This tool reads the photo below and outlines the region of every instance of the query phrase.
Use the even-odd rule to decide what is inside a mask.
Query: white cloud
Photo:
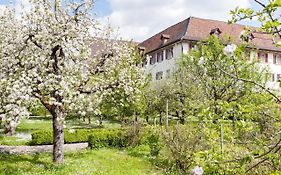
[[[107,19],[109,17],[111,25],[114,27],[120,27],[119,32],[121,36],[125,39],[133,39],[137,41],[141,41],[180,21],[192,16],[210,19],[225,20],[229,20],[229,11],[237,6],[244,7],[249,7],[250,5],[249,0],[236,0],[232,1],[220,0],[153,0],[108,0],[110,4],[112,9],[112,13],[108,16],[103,19]]]

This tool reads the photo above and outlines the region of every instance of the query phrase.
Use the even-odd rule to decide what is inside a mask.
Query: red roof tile
[[[222,33],[219,35],[224,36],[229,36],[233,42],[237,44],[241,43],[240,37],[241,33],[245,28],[246,26],[238,24],[229,24],[226,22],[214,20],[204,19],[193,17],[187,19],[174,25],[155,35],[139,44],[141,46],[146,48],[146,53],[148,53],[158,49],[162,47],[181,40],[185,40],[200,41],[206,39],[210,33],[212,29],[218,28]],[[254,38],[249,45],[249,47],[252,47],[267,50],[277,51],[281,51],[281,48],[276,47],[272,39],[272,36],[267,34],[257,33],[253,33]],[[164,33],[164,35],[169,35],[171,39],[168,39],[166,43],[162,43],[161,37]],[[258,31],[258,28],[250,27],[253,30]]]

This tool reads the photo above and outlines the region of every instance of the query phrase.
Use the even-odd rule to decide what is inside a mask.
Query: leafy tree
[[[49,0],[30,0],[31,10],[21,15],[20,21],[11,16],[7,17],[17,25],[10,24],[8,20],[2,21],[0,26],[9,24],[10,31],[4,37],[3,43],[7,46],[1,47],[0,68],[1,77],[12,80],[10,84],[6,84],[6,88],[27,96],[29,100],[38,99],[52,115],[53,121],[53,135],[54,140],[53,159],[55,163],[63,163],[64,125],[64,120],[68,112],[82,109],[81,113],[88,112],[96,114],[100,114],[100,104],[107,95],[112,94],[118,94],[121,90],[128,97],[128,101],[134,100],[133,97],[139,93],[139,87],[142,87],[144,83],[141,68],[138,67],[139,60],[134,55],[134,48],[127,45],[114,44],[108,39],[103,40],[104,45],[109,46],[99,52],[104,54],[91,55],[91,43],[97,40],[96,34],[100,32],[99,23],[91,15],[91,10],[93,2],[87,0],[80,4],[71,1]],[[116,99],[121,103],[121,99]]]
[[[280,14],[281,1],[279,0],[267,0],[265,1],[257,0],[252,1],[255,3],[258,8],[241,8],[237,7],[229,13],[232,15],[232,19],[229,21],[233,23],[244,20],[252,20],[257,19],[258,22],[260,22],[261,26],[259,30],[258,31],[256,30],[250,29],[245,33],[246,35],[250,33],[262,33],[272,35],[274,41],[279,48],[281,46],[280,41],[281,37]],[[276,152],[275,156],[279,152],[280,155],[281,143],[281,139],[277,139],[275,143],[271,144],[275,146],[270,148],[268,147],[269,150],[268,153]],[[266,164],[268,161],[270,156],[269,155],[265,153],[264,155],[260,156],[259,155],[260,161],[253,167],[255,167],[262,164]],[[273,95],[280,105],[280,99],[274,93],[270,94]],[[275,132],[275,135],[280,137],[280,129]],[[271,115],[265,115],[267,119]],[[280,121],[280,117],[278,117],[278,121]],[[272,126],[272,123],[268,124]]]
[[[189,117],[192,119],[198,119],[185,124],[189,127],[178,128],[174,129],[171,135],[167,134],[164,137],[168,150],[170,150],[173,158],[181,172],[186,172],[193,166],[198,165],[203,166],[207,174],[243,174],[247,172],[270,172],[280,165],[278,150],[279,146],[272,148],[264,145],[272,145],[279,140],[277,133],[280,128],[278,124],[280,120],[280,113],[278,104],[274,101],[279,99],[265,86],[266,78],[266,69],[262,69],[256,62],[251,62],[247,60],[243,45],[239,47],[232,45],[225,46],[216,36],[211,36],[208,40],[198,43],[196,47],[188,55],[184,55],[174,76],[170,85],[172,90],[170,96],[175,97],[171,103],[177,104],[180,100],[184,109],[178,109],[176,106],[173,110],[185,111],[184,117]],[[225,141],[219,141],[223,130]],[[264,160],[262,157],[264,153],[271,158]],[[268,162],[263,166],[259,166],[261,161]],[[188,128],[195,128],[194,130],[190,129],[193,133],[189,135]],[[224,142],[226,144],[225,148],[219,145]],[[195,138],[188,141],[185,138],[191,137]],[[196,147],[191,145],[200,144]],[[174,154],[175,150],[178,154]],[[236,169],[237,165],[240,169]],[[181,97],[181,100],[176,99]]]
[[[280,12],[279,12],[281,5],[281,1],[279,0],[268,0],[264,1],[258,0],[253,0],[253,1],[259,8],[255,9],[251,8],[241,8],[237,7],[229,13],[232,15],[232,19],[229,21],[234,23],[242,20],[250,20],[257,19],[261,24],[260,31],[250,31],[253,32],[264,33],[273,35],[273,36],[278,38],[278,40],[281,39],[280,17]],[[279,40],[276,44],[280,45]]]

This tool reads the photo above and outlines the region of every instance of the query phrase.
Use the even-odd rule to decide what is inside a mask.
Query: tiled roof
[[[140,43],[137,43],[133,41],[120,40],[114,39],[107,39],[95,37],[94,40],[91,41],[91,55],[94,56],[101,54],[106,54],[111,53],[114,45],[123,46],[127,45],[132,46],[136,46]]]
[[[240,38],[241,32],[245,29],[245,25],[235,24],[229,24],[226,22],[214,20],[204,19],[193,17],[187,19],[174,25],[155,35],[139,44],[141,46],[146,48],[146,53],[148,53],[158,49],[162,47],[181,40],[185,40],[200,41],[206,39],[209,35],[212,29],[218,28],[222,33],[219,35],[224,36],[229,36],[233,42],[237,44],[242,43]],[[253,32],[254,39],[250,42],[249,47],[267,50],[277,51],[281,51],[281,49],[275,46],[271,35]],[[162,34],[170,36],[170,38],[164,44],[161,38]],[[253,30],[258,31],[258,28],[250,27]]]

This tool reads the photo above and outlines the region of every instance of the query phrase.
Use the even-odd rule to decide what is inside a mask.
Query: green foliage
[[[243,8],[237,7],[233,10],[229,11],[232,17],[232,19],[228,22],[235,23],[242,20],[254,20],[260,22],[261,24],[260,30],[264,32],[275,36],[281,38],[280,25],[280,17],[279,13],[281,5],[281,1],[279,0],[265,1],[257,0],[253,3],[257,3],[255,4],[260,8]],[[279,41],[276,45],[280,47],[280,42]],[[250,31],[253,32],[257,32],[255,31]]]
[[[40,131],[36,131],[32,133],[32,139],[30,143],[30,145],[37,145],[52,144],[53,142],[53,132],[50,130],[42,130]]]
[[[158,156],[162,147],[160,140],[160,135],[156,133],[152,133],[154,134],[149,135],[147,139],[149,147],[150,147],[150,152],[151,156]]]
[[[88,140],[89,146],[92,149],[97,149],[105,147],[114,147],[123,148],[127,146],[128,144],[129,139],[125,130],[118,129],[112,130],[106,130],[102,129],[104,130],[99,130],[95,132],[94,132],[90,135]]]
[[[168,97],[169,101],[169,114],[178,118],[194,122],[188,119],[194,119],[197,122],[185,124],[188,126],[180,126],[171,131],[171,134],[163,134],[164,144],[163,154],[160,152],[158,159],[163,161],[169,169],[175,169],[182,174],[186,174],[190,173],[192,168],[198,165],[202,167],[207,174],[241,174],[250,173],[259,174],[262,172],[270,173],[280,166],[280,144],[279,140],[281,127],[280,126],[280,106],[274,102],[274,97],[269,93],[265,85],[267,69],[261,67],[254,61],[247,61],[244,46],[239,46],[230,53],[226,52],[226,47],[224,43],[229,43],[230,41],[221,41],[215,36],[210,36],[206,41],[199,43],[188,55],[184,55],[179,63],[179,67],[170,81],[165,85],[164,89],[157,92],[166,92],[155,98],[155,104],[159,104],[165,102]],[[275,148],[271,147],[279,142]]]
[[[119,145],[126,144],[117,139],[119,138],[117,137],[123,138],[124,136],[125,130],[119,129],[69,129],[64,131],[65,137],[65,143],[73,143],[88,142],[89,140],[89,136],[96,136],[101,140],[105,139],[108,143],[110,145]],[[29,143],[32,145],[53,144],[53,135],[52,131],[48,130],[39,130],[41,131],[36,131],[32,133],[32,141]]]
[[[40,103],[42,102],[37,101],[33,102],[28,108],[29,113],[30,112],[32,116],[43,116],[50,115],[49,111]]]

